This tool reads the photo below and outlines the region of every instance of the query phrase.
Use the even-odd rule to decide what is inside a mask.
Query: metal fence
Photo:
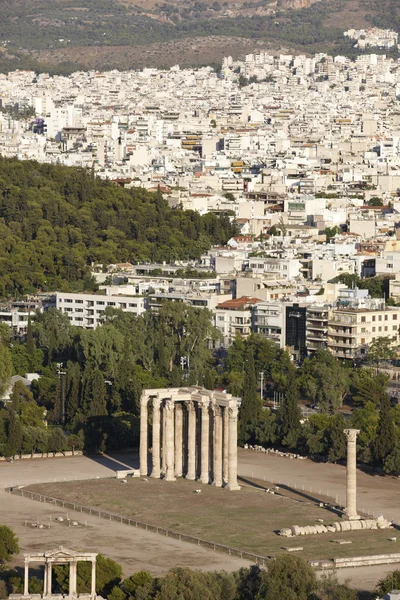
[[[17,495],[37,501],[46,503],[63,508],[105,519],[111,521],[115,521],[126,525],[135,527],[181,541],[191,543],[206,548],[223,553],[252,562],[264,567],[271,558],[206,540],[193,536],[181,533],[165,528],[148,524],[143,522],[106,511],[51,497],[24,489],[16,487],[10,487],[5,489],[8,493]]]

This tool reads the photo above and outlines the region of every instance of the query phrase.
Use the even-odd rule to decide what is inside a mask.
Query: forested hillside
[[[12,0],[2,3],[2,18],[0,24],[0,41],[4,46],[0,55],[0,69],[37,67],[40,62],[43,70],[72,71],[80,67],[102,69],[113,68],[128,69],[146,66],[170,67],[177,62],[182,66],[221,63],[222,57],[231,54],[236,58],[261,47],[277,54],[282,50],[297,52],[326,52],[352,54],[352,42],[343,39],[343,31],[351,27],[368,27],[375,25],[400,30],[400,12],[398,0],[319,0],[309,6],[311,0],[274,2],[261,0],[213,1],[188,0],[183,3],[178,0],[165,0],[161,2],[138,0],[54,0],[50,3],[43,0]],[[291,6],[304,8],[290,9]]]
[[[198,257],[213,244],[224,244],[236,231],[228,216],[217,217],[213,213],[202,216],[195,212],[170,209],[160,193],[150,193],[141,188],[127,189],[119,188],[113,183],[101,180],[84,170],[25,161],[0,158],[0,297],[29,293],[39,290],[90,290],[93,284],[89,268],[92,263],[107,265],[111,263],[139,261],[166,261]]]

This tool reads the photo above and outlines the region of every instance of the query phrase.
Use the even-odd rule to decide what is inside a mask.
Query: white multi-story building
[[[145,297],[78,293],[72,293],[56,292],[56,308],[67,315],[72,325],[89,329],[93,329],[103,322],[104,318],[104,312],[108,307],[122,310],[139,316],[145,312],[147,299]]]

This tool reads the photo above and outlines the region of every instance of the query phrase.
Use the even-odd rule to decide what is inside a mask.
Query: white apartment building
[[[230,346],[238,334],[245,338],[251,333],[252,327],[252,310],[255,305],[262,301],[256,298],[243,296],[243,297],[234,299],[218,304],[214,310],[214,325],[219,330],[222,335],[222,345],[226,348]]]
[[[78,293],[72,293],[56,292],[56,308],[67,315],[72,325],[89,329],[94,329],[101,323],[104,317],[104,312],[107,307],[118,309],[134,314],[138,316],[145,312],[147,299],[145,297],[131,296],[109,295]]]
[[[392,341],[393,345],[397,345],[399,340],[400,308],[386,307],[384,300],[370,300],[358,308],[338,308],[333,311],[328,322],[328,348],[336,358],[344,358],[353,360],[367,353],[369,344],[382,337],[389,337]]]
[[[286,307],[285,303],[261,302],[254,305],[252,316],[252,325],[253,331],[274,342],[281,348],[285,348],[285,311]]]

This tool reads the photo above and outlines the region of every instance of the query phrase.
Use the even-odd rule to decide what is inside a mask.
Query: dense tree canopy
[[[211,213],[201,216],[193,211],[171,210],[159,192],[150,193],[140,188],[127,189],[119,188],[113,183],[95,178],[85,170],[26,161],[0,158],[0,296],[28,293],[37,289],[46,290],[93,289],[93,282],[89,269],[92,262],[104,265],[121,262],[144,261],[167,261],[198,257],[214,243],[223,244],[236,232],[228,216],[217,216]]]

